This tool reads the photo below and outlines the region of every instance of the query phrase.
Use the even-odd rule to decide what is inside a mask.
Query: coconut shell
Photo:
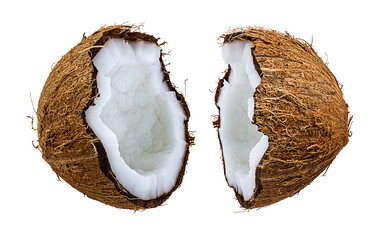
[[[111,169],[104,147],[87,123],[85,117],[85,111],[90,106],[97,95],[97,71],[92,62],[93,58],[109,39],[116,38],[122,38],[129,42],[142,41],[159,45],[158,39],[150,35],[140,32],[138,27],[118,25],[116,26],[103,27],[88,37],[84,36],[80,43],[68,52],[53,68],[47,79],[40,96],[37,113],[38,119],[38,132],[39,144],[43,157],[57,175],[83,194],[93,199],[118,208],[133,209],[142,209],[156,207],[163,203],[181,183],[189,153],[190,140],[187,125],[190,115],[187,105],[183,96],[177,92],[171,83],[163,61],[161,52],[160,62],[162,66],[163,80],[170,91],[174,91],[179,102],[185,112],[185,139],[187,145],[178,177],[173,188],[168,192],[152,200],[142,200],[128,192],[117,180]]]
[[[294,38],[289,34],[261,28],[256,27],[235,29],[222,36],[223,43],[239,41],[250,41],[252,45],[252,53],[254,65],[262,80],[254,93],[254,111],[253,122],[258,126],[260,131],[269,137],[269,147],[256,168],[255,176],[256,188],[251,198],[247,201],[236,191],[236,197],[243,208],[255,208],[270,205],[297,193],[310,183],[319,175],[328,168],[342,148],[348,143],[350,134],[350,120],[348,106],[344,100],[340,85],[327,66],[313,49],[311,45],[302,40]],[[231,70],[229,66],[224,77],[219,82],[215,97],[216,106],[224,83],[229,80]],[[219,128],[220,124],[220,117],[214,124]]]

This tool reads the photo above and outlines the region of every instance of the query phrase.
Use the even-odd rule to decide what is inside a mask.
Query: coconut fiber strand
[[[97,84],[96,79],[97,71],[92,62],[93,58],[110,38],[121,38],[131,42],[140,41],[157,44],[158,39],[150,35],[139,32],[139,28],[132,26],[120,26],[103,27],[88,37],[84,36],[81,42],[67,53],[54,67],[47,79],[40,97],[37,111],[38,119],[38,132],[39,144],[44,158],[56,174],[82,193],[91,198],[115,207],[131,209],[141,209],[155,207],[163,203],[180,184],[184,173],[189,152],[186,150],[180,172],[174,187],[170,191],[153,200],[140,200],[131,194],[119,184],[110,167],[103,145],[90,128],[85,119],[85,111],[92,103],[97,94]],[[183,108],[186,116],[185,125],[185,141],[190,144],[187,124],[189,117],[189,111],[183,96],[177,93],[171,83],[161,57],[163,80],[167,85],[170,91],[174,91],[178,100]]]
[[[255,175],[256,188],[251,199],[245,201],[243,197],[236,192],[237,198],[242,206],[246,208],[263,207],[294,195],[310,183],[319,175],[328,168],[336,156],[348,142],[350,133],[349,129],[351,118],[349,118],[348,106],[344,100],[340,86],[337,80],[326,65],[309,44],[302,40],[297,39],[288,34],[256,27],[235,29],[222,36],[223,42],[248,41],[252,42],[252,53],[254,65],[261,78],[261,82],[254,94],[254,112],[253,121],[258,126],[260,131],[269,137],[269,147],[257,167]],[[229,82],[230,66],[224,78],[220,81],[216,94],[216,102],[218,101],[221,88],[225,80]],[[216,124],[219,128],[219,118]]]

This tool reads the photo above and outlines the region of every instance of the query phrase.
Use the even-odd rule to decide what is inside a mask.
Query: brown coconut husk
[[[161,205],[181,183],[184,174],[189,152],[189,144],[188,122],[190,115],[189,110],[183,96],[176,91],[169,79],[169,74],[166,70],[161,56],[160,60],[163,74],[163,80],[167,85],[169,90],[175,92],[176,96],[184,111],[186,118],[184,122],[185,128],[185,139],[187,145],[178,177],[173,188],[168,192],[152,200],[142,200],[131,194],[119,183],[111,169],[104,147],[88,125],[85,118],[85,111],[93,102],[97,95],[97,71],[92,62],[93,58],[109,39],[116,38],[122,38],[129,42],[142,41],[159,45],[158,39],[150,35],[140,32],[138,27],[121,25],[103,27],[88,37],[84,36],[80,43],[72,49],[55,65],[46,81],[39,100],[37,113],[38,119],[38,138],[43,157],[57,175],[63,179],[76,189],[93,199],[118,208],[135,209],[142,209],[155,207]]]
[[[340,85],[327,66],[313,49],[311,45],[302,40],[294,38],[289,34],[256,27],[235,29],[222,36],[223,43],[238,41],[249,41],[253,44],[252,51],[254,66],[261,77],[261,81],[254,94],[255,103],[253,121],[258,126],[260,131],[269,137],[269,147],[257,166],[255,175],[256,188],[250,200],[245,201],[242,195],[236,192],[236,196],[243,208],[255,208],[270,205],[297,193],[309,184],[329,166],[341,150],[348,142],[350,134],[350,127],[351,117],[349,117],[348,106],[344,100]],[[231,70],[230,65],[224,77],[219,82],[215,97],[216,105],[219,99],[224,82],[229,80]],[[220,118],[213,124],[219,128],[220,124]]]

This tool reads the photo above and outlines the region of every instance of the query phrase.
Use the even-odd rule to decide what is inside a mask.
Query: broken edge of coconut
[[[220,37],[223,41],[222,50],[223,59],[228,66],[225,76],[219,81],[214,101],[219,111],[219,118],[213,123],[218,129],[226,180],[229,186],[234,189],[237,198],[242,207],[250,209],[266,206],[292,196],[309,184],[329,166],[341,150],[348,142],[351,118],[338,82],[326,65],[309,44],[288,34],[257,27],[239,28],[230,31]]]
[[[117,25],[103,27],[88,37],[83,37],[81,42],[62,57],[52,70],[45,84],[39,100],[38,109],[38,135],[43,157],[56,174],[82,193],[91,198],[112,206],[129,209],[143,209],[156,207],[162,204],[182,182],[192,140],[188,131],[189,110],[183,96],[177,92],[171,82],[162,58],[163,54],[157,38],[142,32],[135,26]],[[125,84],[123,78],[133,79]],[[171,173],[165,172],[170,167]]]

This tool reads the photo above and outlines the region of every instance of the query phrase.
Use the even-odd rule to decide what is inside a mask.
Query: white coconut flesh
[[[146,200],[154,199],[165,193],[169,192],[174,186],[182,165],[186,147],[184,122],[185,116],[183,109],[177,99],[174,91],[170,91],[163,81],[163,74],[161,70],[160,55],[160,49],[156,44],[146,43],[142,41],[134,42],[127,42],[122,39],[110,39],[94,58],[93,62],[98,71],[97,84],[99,95],[94,101],[94,106],[89,107],[85,114],[88,124],[104,146],[112,170],[120,184],[132,194],[139,198]]]
[[[231,186],[247,201],[251,198],[256,188],[255,177],[255,171],[258,164],[268,147],[268,137],[258,130],[258,127],[252,122],[254,111],[254,101],[253,97],[256,87],[260,84],[261,78],[255,69],[251,52],[251,43],[244,41],[238,41],[230,43],[223,44],[222,51],[223,59],[225,63],[230,65],[231,69],[229,80],[224,82],[217,105],[220,107],[220,125],[219,132],[222,148],[225,166],[225,172],[228,183]]]

